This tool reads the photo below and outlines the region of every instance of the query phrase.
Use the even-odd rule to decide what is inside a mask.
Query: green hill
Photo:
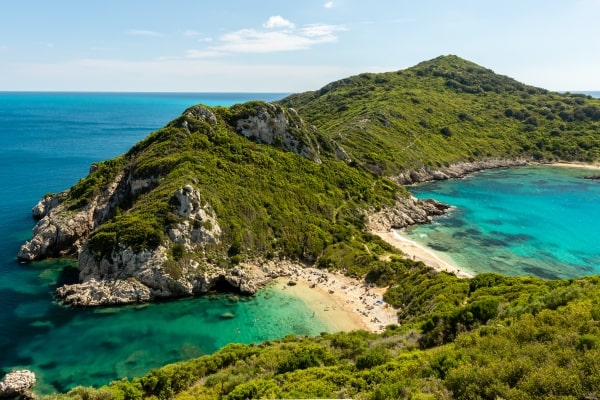
[[[92,268],[106,279],[140,280],[142,285],[153,285],[136,275],[137,265],[122,266],[123,254],[151,254],[153,272],[177,296],[194,275],[216,268],[225,272],[256,259],[291,259],[360,276],[388,290],[384,299],[398,309],[399,324],[376,336],[365,332],[325,334],[317,338],[288,338],[258,345],[230,345],[213,355],[165,367],[138,379],[118,381],[98,390],[78,387],[64,397],[85,399],[341,397],[350,398],[596,398],[600,393],[600,322],[598,277],[566,281],[503,277],[487,273],[466,281],[409,260],[367,231],[374,215],[401,209],[426,220],[425,204],[413,202],[398,177],[416,170],[434,171],[459,163],[474,163],[497,159],[597,161],[600,157],[600,100],[531,87],[454,56],[444,56],[398,72],[360,75],[334,82],[317,91],[293,95],[275,104],[253,102],[226,108],[192,107],[165,127],[153,133],[120,158],[103,163],[66,193],[47,198],[53,223],[93,216],[76,235],[56,241],[49,254],[36,253],[36,237],[19,255],[24,259],[82,251],[79,268]]]
[[[597,160],[600,155],[598,131],[600,124],[600,100],[578,95],[556,93],[526,85],[455,56],[442,56],[401,71],[376,74],[362,74],[331,83],[319,90],[290,96],[282,101],[284,105],[295,108],[306,119],[317,126],[322,134],[333,139],[347,151],[350,156],[377,174],[393,176],[406,169],[415,169],[423,166],[434,169],[459,162],[493,158],[529,157],[538,160],[569,160],[588,161]]]

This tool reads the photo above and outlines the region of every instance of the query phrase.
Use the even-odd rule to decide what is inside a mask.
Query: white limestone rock
[[[433,216],[438,216],[443,214],[449,208],[449,206],[434,200],[421,200],[413,197],[398,200],[393,207],[385,207],[367,217],[367,227],[369,231],[386,232],[392,229],[398,229],[419,223],[423,223],[430,222]]]
[[[264,108],[259,109],[256,114],[238,120],[236,126],[236,131],[240,134],[248,138],[272,145],[279,145],[302,156],[320,164],[318,144],[314,143],[308,135],[300,133],[300,129],[303,122],[294,109],[288,109],[290,114],[295,118],[296,122],[293,127],[289,118],[281,107],[268,103],[266,103]]]
[[[175,191],[174,196],[178,204],[177,214],[185,219],[169,229],[168,234],[170,239],[174,242],[185,246],[187,251],[193,251],[197,249],[197,245],[214,244],[220,242],[221,233],[221,229],[211,207],[207,204],[202,205],[200,192],[191,185],[187,185],[182,188]]]
[[[0,398],[13,398],[23,396],[33,398],[29,393],[29,389],[33,386],[36,381],[35,374],[28,370],[19,370],[7,373],[0,382]]]
[[[34,219],[39,220],[46,216],[50,211],[58,206],[65,198],[68,192],[63,192],[56,194],[52,194],[44,196],[32,209],[32,215]]]
[[[134,278],[123,280],[118,279],[114,280],[101,280],[91,279],[83,283],[67,285],[57,288],[56,293],[61,299],[64,304],[75,306],[83,306],[87,307],[91,306],[116,305],[145,302],[151,301],[152,297],[150,289],[135,279]]]
[[[33,229],[33,238],[22,245],[17,255],[20,261],[27,262],[52,257],[77,254],[90,232],[107,219],[111,214],[119,200],[119,196],[115,196],[124,177],[121,173],[106,187],[104,191],[91,200],[88,204],[78,211],[67,210],[62,200],[68,195],[66,191],[57,196],[45,196],[32,211],[35,216],[42,217]]]

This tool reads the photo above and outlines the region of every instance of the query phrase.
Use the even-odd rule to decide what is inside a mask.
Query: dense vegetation
[[[117,381],[101,389],[77,388],[60,398],[108,399],[175,398],[179,399],[320,398],[341,398],[388,399],[408,398],[439,399],[516,398],[520,399],[551,398],[593,399],[600,390],[600,278],[592,277],[569,281],[546,281],[535,278],[509,278],[485,273],[470,280],[461,280],[449,274],[438,274],[416,263],[409,267],[397,265],[388,282],[394,287],[387,299],[400,308],[402,325],[390,326],[381,336],[361,331],[347,333],[325,334],[315,338],[291,337],[258,345],[231,344],[214,354],[154,370],[144,377]]]
[[[204,251],[201,261],[229,267],[244,258],[286,256],[334,269],[345,268],[348,273],[389,288],[384,298],[398,309],[399,325],[389,327],[381,336],[362,332],[324,334],[316,338],[289,337],[260,345],[230,345],[215,354],[154,370],[144,377],[116,381],[101,389],[76,388],[63,397],[87,399],[190,398],[277,398],[335,397],[379,399],[398,398],[596,398],[600,393],[600,290],[598,277],[559,281],[483,274],[465,281],[403,258],[400,253],[365,231],[365,214],[392,204],[408,192],[390,179],[402,171],[424,167],[435,168],[458,162],[498,158],[593,161],[600,158],[600,101],[577,95],[555,93],[527,86],[452,55],[425,62],[407,70],[381,74],[363,74],[326,85],[322,90],[289,96],[277,106],[292,120],[299,145],[318,147],[320,163],[292,152],[280,142],[265,144],[237,134],[235,122],[266,108],[260,101],[230,108],[214,107],[215,124],[188,112],[133,147],[124,157],[104,164],[75,186],[68,199],[74,210],[100,191],[122,167],[136,179],[152,178],[153,185],[133,198],[124,199],[112,219],[93,234],[89,242],[100,258],[119,244],[149,248],[165,241],[165,229],[178,221],[171,198],[175,190],[189,183],[199,188],[205,201],[214,211],[223,230],[223,241]],[[335,153],[339,145],[352,160],[340,160]]]
[[[364,234],[365,211],[393,204],[396,198],[408,195],[406,190],[384,177],[375,177],[369,172],[336,159],[322,149],[322,162],[318,163],[277,147],[250,141],[234,131],[235,121],[266,108],[264,103],[257,102],[226,108],[220,107],[213,110],[218,122],[212,125],[187,112],[164,128],[157,131],[131,149],[124,157],[130,164],[128,173],[135,179],[152,179],[154,183],[143,193],[123,200],[113,218],[98,229],[90,238],[90,246],[99,257],[111,253],[118,243],[136,249],[154,247],[166,240],[165,230],[181,219],[174,213],[173,192],[190,183],[199,189],[205,202],[216,214],[223,233],[223,242],[207,248],[201,261],[228,266],[246,257],[282,255],[314,262],[328,246],[353,238],[357,248],[364,252],[366,244],[376,253],[379,246],[370,235]],[[109,179],[100,179],[116,162],[99,163],[98,169],[75,186],[71,197],[82,195],[71,201],[78,205],[102,189]]]
[[[588,161],[597,160],[600,155],[600,139],[597,134],[600,124],[600,101],[583,95],[556,93],[526,85],[455,56],[443,56],[402,71],[374,74],[367,73],[334,82],[317,91],[293,95],[283,100],[282,104],[296,108],[301,115],[319,128],[320,132],[333,138],[347,151],[350,156],[375,173],[392,176],[405,169],[413,169],[422,166],[434,168],[458,162],[492,158],[525,157],[542,160],[571,160]]]

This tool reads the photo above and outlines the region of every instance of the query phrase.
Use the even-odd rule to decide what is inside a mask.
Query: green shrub
[[[391,357],[387,350],[382,346],[376,346],[366,351],[356,359],[356,366],[359,370],[368,369],[372,368],[376,366],[382,365],[389,361]]]

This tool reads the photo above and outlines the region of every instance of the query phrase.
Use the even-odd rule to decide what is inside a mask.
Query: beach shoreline
[[[593,170],[600,170],[600,164],[594,164],[578,163],[562,162],[558,162],[556,163],[545,164],[541,164],[539,165],[546,166],[544,165],[552,166],[570,168],[586,169]]]
[[[387,325],[398,323],[396,310],[382,299],[387,288],[375,287],[361,280],[351,278],[340,273],[326,271],[310,267],[295,268],[287,275],[276,278],[270,282],[271,287],[303,301],[309,309],[313,311],[313,317],[323,322],[331,332],[349,331],[362,329],[375,333],[383,332]],[[403,252],[407,257],[424,263],[437,271],[443,271],[455,274],[458,278],[470,278],[476,275],[472,272],[462,269],[449,260],[422,245],[392,230],[385,232],[371,232]]]
[[[373,287],[362,281],[348,277],[340,273],[329,272],[313,268],[303,268],[290,276],[277,278],[271,284],[273,289],[279,290],[304,302],[308,308],[313,311],[313,317],[323,322],[331,332],[348,331],[363,329],[375,333],[383,332],[388,324],[398,324],[397,311],[382,299],[387,288]]]
[[[458,278],[471,278],[476,275],[474,272],[463,269],[456,265],[455,263],[423,245],[400,234],[394,230],[379,232],[374,231],[372,232],[391,245],[402,251],[407,256],[415,261],[420,261],[434,269],[441,272],[447,272],[455,274]]]

